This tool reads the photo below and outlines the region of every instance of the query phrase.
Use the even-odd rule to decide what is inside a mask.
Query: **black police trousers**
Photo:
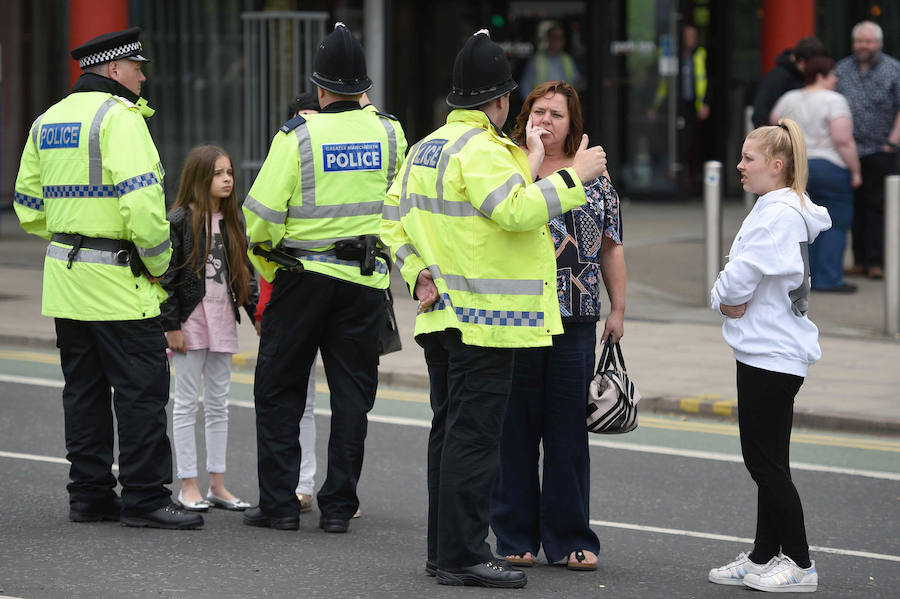
[[[300,506],[295,494],[300,464],[299,423],[305,409],[308,375],[318,349],[321,354],[330,392],[331,420],[326,479],[317,495],[319,510],[326,518],[349,520],[358,509],[357,484],[361,473],[367,427],[367,413],[373,408],[377,387],[378,333],[384,325],[384,291],[307,271],[296,273],[280,270],[275,281],[271,297],[263,314],[254,389],[257,431],[259,506],[265,514],[274,517],[296,516]]]
[[[68,490],[71,503],[103,504],[115,498],[116,477],[112,475],[114,435],[112,405],[115,409],[119,447],[119,481],[121,485],[122,512],[127,515],[135,515],[155,510],[170,503],[170,491],[165,485],[172,482],[172,457],[167,431],[166,406],[169,394],[169,368],[165,350],[167,344],[159,318],[129,321],[80,321],[56,318],[55,323],[65,384],[63,392],[67,457],[71,463]]]
[[[436,563],[439,568],[458,568],[471,566],[494,559],[486,540],[488,534],[491,491],[498,472],[500,440],[503,422],[512,382],[514,350],[463,345],[458,329],[420,335],[417,339],[423,347],[430,377],[430,401],[433,412],[432,425],[428,443],[428,535],[427,560]]]

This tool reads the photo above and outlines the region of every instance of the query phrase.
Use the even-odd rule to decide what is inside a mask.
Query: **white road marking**
[[[592,526],[615,528],[645,532],[649,532],[672,535],[732,542],[753,545],[754,539],[718,534],[650,526],[599,520],[589,520]],[[894,555],[819,546],[810,546],[809,551],[819,552],[881,560],[900,562],[900,556]]]
[[[675,449],[630,443],[593,439],[588,443],[593,446],[630,451],[635,451],[710,460],[741,463],[742,457],[723,453]],[[591,520],[590,524],[594,526],[724,541],[745,544],[753,544],[753,539],[720,534],[600,520]],[[791,467],[796,469],[861,476],[891,480],[900,480],[900,474],[858,470],[799,463],[792,463]],[[820,546],[810,546],[810,551],[881,560],[900,562],[900,556],[862,551]],[[430,428],[430,422],[426,420],[370,414],[368,419],[373,422],[423,428]],[[63,386],[63,381],[6,375],[0,375],[0,382],[8,382],[58,388]],[[68,465],[68,460],[49,456],[0,451],[0,457],[38,461]],[[253,409],[253,402],[242,400],[230,400],[228,405]],[[325,409],[315,409],[314,414],[322,416],[330,416],[332,411]]]
[[[734,463],[743,463],[741,455],[695,450],[673,448],[593,438],[588,441],[591,446],[630,451],[640,452]],[[885,480],[900,481],[900,473],[856,469],[797,462],[791,462],[791,468],[796,470],[865,477]],[[379,415],[370,413],[368,419],[373,422],[423,428],[429,428],[431,423],[427,420]],[[60,388],[65,384],[61,380],[24,377],[9,375],[0,375],[0,382],[7,382],[56,388]],[[255,404],[251,401],[230,399],[228,403],[232,406],[253,409]],[[317,415],[330,416],[331,412],[326,409],[317,409],[313,412]]]

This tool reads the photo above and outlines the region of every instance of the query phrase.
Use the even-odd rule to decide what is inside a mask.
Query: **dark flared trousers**
[[[853,240],[854,264],[869,267],[882,267],[884,263],[884,229],[885,189],[884,180],[886,176],[898,173],[898,157],[897,153],[878,152],[860,158],[862,181],[862,185],[856,189],[854,197]]]
[[[170,503],[170,491],[165,485],[172,483],[172,455],[168,437],[166,408],[169,392],[169,367],[165,352],[167,345],[159,318],[129,321],[84,321],[56,318],[55,324],[65,385],[63,395],[67,457],[71,463],[68,489],[71,503],[105,504],[115,497],[116,478],[112,474],[114,434],[112,409],[114,405],[119,439],[119,481],[122,486],[122,511],[127,515],[135,515],[156,510]]]
[[[499,448],[503,418],[510,390],[513,364],[513,350],[476,347],[463,344],[458,329],[419,335],[418,340],[423,346],[430,378],[433,419],[428,445],[428,492],[429,498],[427,559],[442,568],[461,568],[489,561],[494,557],[485,540],[488,534],[490,493],[497,473]]]
[[[565,324],[565,334],[554,336],[552,348],[521,349],[516,351],[512,392],[507,408],[501,443],[499,475],[493,489],[491,505],[491,526],[497,538],[497,553],[502,556],[530,552],[536,556],[541,545],[549,562],[555,562],[580,549],[598,553],[600,543],[589,523],[590,465],[586,422],[586,401],[589,382],[594,370],[596,335],[596,323]],[[543,444],[543,477],[539,477],[539,459]]]
[[[791,477],[789,462],[789,451],[794,399],[803,382],[803,377],[761,369],[737,361],[737,382],[740,440],[745,465],[758,487],[757,522],[754,547],[749,559],[758,564],[765,563],[781,551],[802,567],[809,566],[809,554],[801,500]]]
[[[377,388],[378,336],[384,317],[384,291],[305,271],[300,273],[280,271],[262,318],[260,343],[254,389],[257,431],[258,473],[260,492],[259,506],[265,514],[275,517],[296,516],[300,508],[295,492],[299,475],[300,449],[297,432],[306,404],[307,382],[316,351],[320,349],[330,393],[331,419],[326,480],[317,495],[318,508],[326,518],[349,520],[358,508],[357,484],[361,474],[367,428],[367,414],[373,407]]]

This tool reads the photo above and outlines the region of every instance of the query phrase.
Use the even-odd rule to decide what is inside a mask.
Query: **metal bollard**
[[[890,175],[885,178],[885,215],[884,258],[885,280],[885,332],[890,335],[897,335],[900,331],[900,175]]]
[[[745,135],[754,130],[753,121],[752,123],[753,106],[746,106],[744,115],[745,131]],[[743,191],[743,201],[746,214],[751,211],[756,200],[756,194],[748,191]]]
[[[722,163],[718,161],[706,161],[704,165],[703,185],[705,217],[704,225],[705,253],[705,271],[703,305],[709,305],[709,291],[712,287],[722,266],[722,240],[721,177]]]

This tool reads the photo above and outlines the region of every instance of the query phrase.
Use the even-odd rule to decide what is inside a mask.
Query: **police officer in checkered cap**
[[[203,525],[202,516],[181,510],[171,501],[172,463],[170,443],[166,433],[169,374],[159,304],[167,296],[156,280],[168,269],[171,251],[162,184],[163,168],[144,119],[154,113],[140,97],[143,57],[138,28],[101,35],[71,51],[83,71],[70,94],[34,120],[26,141],[15,186],[14,207],[24,230],[49,240],[44,266],[42,314],[54,318],[65,384],[63,395],[67,456],[70,462],[69,517],[72,522],[119,521],[128,526],[173,529],[197,528]],[[117,480],[113,473],[113,404],[119,433],[118,482],[122,485],[121,499],[115,492]]]

